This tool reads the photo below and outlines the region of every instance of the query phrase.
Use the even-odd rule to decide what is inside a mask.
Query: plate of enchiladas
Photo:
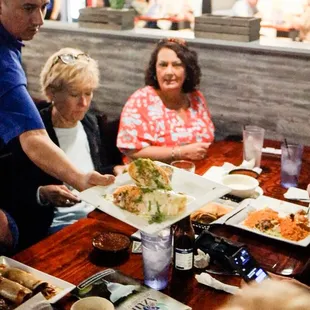
[[[100,210],[142,231],[152,234],[157,232],[171,225],[187,216],[204,205],[208,202],[218,198],[230,192],[230,189],[226,186],[213,182],[193,173],[159,162],[153,161],[149,159],[137,159],[129,164],[126,173],[117,177],[114,184],[107,186],[96,186],[88,189],[80,193],[80,198],[93,205]]]
[[[18,307],[38,293],[41,293],[49,303],[54,303],[60,299],[76,287],[75,285],[30,267],[10,258],[4,256],[0,256],[0,309],[17,309]]]

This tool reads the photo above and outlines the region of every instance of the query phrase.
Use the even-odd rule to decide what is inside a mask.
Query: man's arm
[[[50,18],[51,20],[55,20],[57,19],[60,12],[61,6],[61,0],[54,0],[54,2]]]
[[[68,159],[64,152],[52,142],[45,129],[40,129],[36,130],[30,130],[23,133],[19,136],[19,139],[23,150],[27,155],[36,165],[47,173],[68,184],[80,191],[95,185],[106,185],[111,184],[114,180],[114,176],[106,175],[102,175],[94,171],[87,174],[84,174],[73,165]]]

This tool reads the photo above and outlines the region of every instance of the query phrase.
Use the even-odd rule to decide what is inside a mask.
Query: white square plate
[[[250,202],[242,211],[238,212],[233,216],[226,221],[225,224],[232,226],[258,234],[266,237],[301,246],[306,247],[310,244],[310,235],[306,238],[299,241],[294,241],[287,239],[279,237],[266,234],[256,229],[250,228],[242,224],[247,217],[250,212],[257,210],[263,209],[267,207],[276,211],[279,213],[279,216],[284,217],[292,213],[295,213],[301,210],[307,211],[307,208],[299,205],[280,200],[265,196],[261,196],[255,200],[251,199]]]
[[[28,266],[8,257],[4,256],[0,256],[0,264],[2,264],[6,265],[10,267],[18,268],[25,271],[30,273],[37,277],[39,279],[45,281],[54,286],[60,289],[60,292],[51,298],[46,301],[50,303],[55,303],[76,287],[72,284],[68,282],[55,277]],[[33,297],[28,300],[30,301]]]
[[[140,230],[150,234],[153,234],[171,225],[187,216],[207,203],[230,192],[230,189],[226,186],[214,182],[192,173],[178,168],[172,167],[174,170],[171,181],[172,189],[176,192],[180,192],[186,194],[188,197],[188,204],[185,212],[177,216],[170,217],[161,223],[155,223],[149,224],[147,219],[134,214],[122,209],[103,197],[106,194],[111,195],[117,187],[129,184],[134,184],[128,173],[126,173],[117,177],[114,184],[105,187],[101,186],[92,187],[80,193],[80,198],[90,203],[99,209],[112,216]],[[156,162],[160,165],[164,165],[166,164]]]

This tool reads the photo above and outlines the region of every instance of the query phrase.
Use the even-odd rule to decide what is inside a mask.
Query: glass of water
[[[152,288],[157,290],[161,290],[165,288],[168,284],[169,268],[171,263],[172,247],[172,236],[170,228],[166,228],[158,233],[153,235],[146,233],[141,231],[142,251],[143,262],[144,276],[144,283],[148,286]]]
[[[263,148],[265,130],[263,128],[256,126],[252,126],[248,125],[250,126],[245,126],[243,130],[243,160],[245,160],[252,163],[254,168],[255,167],[260,167],[262,154],[262,146]]]
[[[284,188],[295,187],[297,186],[302,163],[303,145],[299,144],[295,144],[287,143],[283,142],[281,146],[281,184]]]

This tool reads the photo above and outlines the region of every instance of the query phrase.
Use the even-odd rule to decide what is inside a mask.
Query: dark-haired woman
[[[161,39],[152,54],[145,76],[145,82],[146,86],[138,90],[129,98],[122,111],[117,142],[119,148],[129,159],[142,158],[148,158],[168,162],[178,159],[200,160],[205,158],[210,144],[214,139],[214,128],[205,99],[201,92],[197,89],[199,85],[201,73],[196,53],[188,48],[185,41],[177,39]]]

